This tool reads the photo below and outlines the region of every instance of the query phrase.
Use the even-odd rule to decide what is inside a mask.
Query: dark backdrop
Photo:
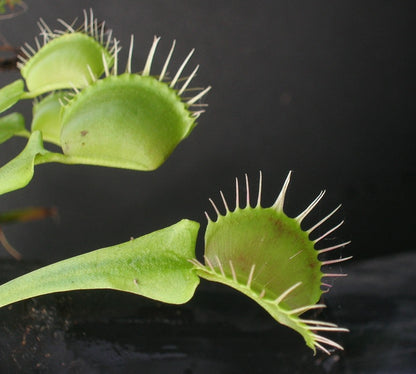
[[[57,27],[56,18],[60,17],[68,21],[82,15],[82,9],[92,7],[99,20],[105,20],[122,42],[124,62],[131,32],[135,34],[134,66],[141,71],[154,34],[163,36],[155,61],[162,63],[173,39],[177,39],[176,67],[192,47],[197,49],[192,61],[201,65],[196,81],[198,85],[213,85],[205,100],[209,106],[193,133],[158,171],[137,172],[88,166],[43,165],[36,168],[34,179],[27,188],[1,196],[0,204],[1,211],[32,205],[57,206],[60,214],[59,224],[50,220],[5,227],[9,240],[27,258],[50,262],[90,250],[124,241],[169,225],[185,217],[204,223],[204,210],[211,209],[207,198],[212,197],[219,201],[219,188],[232,200],[234,177],[248,174],[255,188],[259,169],[264,173],[264,204],[272,204],[288,171],[294,170],[293,182],[288,195],[287,210],[292,216],[301,211],[321,189],[327,189],[327,195],[309,222],[314,222],[341,202],[344,208],[329,224],[345,219],[347,224],[330,239],[354,241],[344,254],[353,254],[357,259],[414,249],[413,236],[414,195],[416,175],[414,153],[414,55],[416,15],[412,10],[413,1],[262,1],[192,1],[128,0],[72,1],[26,0],[30,10],[17,18],[0,22],[0,32],[15,46],[31,41],[38,32],[36,21],[41,16],[53,27]],[[25,145],[21,138],[7,142],[0,147],[0,160],[2,165]],[[17,79],[18,73],[1,72],[0,79],[2,85]],[[31,103],[19,105],[29,119]]]

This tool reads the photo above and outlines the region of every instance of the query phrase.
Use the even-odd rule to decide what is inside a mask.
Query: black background
[[[130,33],[135,35],[134,65],[138,72],[142,69],[154,35],[163,36],[155,60],[156,68],[163,63],[173,39],[177,40],[176,54],[171,70],[178,66],[192,47],[197,49],[187,71],[197,64],[202,65],[194,84],[214,87],[204,100],[209,106],[191,136],[183,142],[161,168],[153,172],[138,172],[89,166],[41,165],[36,168],[34,179],[27,188],[1,196],[0,207],[3,211],[30,205],[57,206],[60,214],[59,225],[49,221],[6,227],[9,240],[29,259],[52,261],[126,240],[169,225],[183,218],[195,219],[205,225],[204,210],[210,210],[208,197],[219,201],[219,188],[232,200],[234,179],[247,173],[256,189],[258,172],[262,169],[264,177],[264,206],[272,204],[289,170],[295,170],[286,206],[289,215],[296,215],[324,188],[328,193],[316,210],[315,221],[341,202],[344,208],[331,225],[345,218],[345,226],[332,238],[353,241],[346,253],[361,258],[414,249],[412,230],[416,173],[414,154],[414,35],[415,13],[411,11],[412,2],[290,1],[266,1],[259,3],[248,1],[102,1],[28,1],[29,11],[15,19],[0,21],[0,30],[11,44],[33,43],[33,38],[38,32],[36,22],[40,16],[53,28],[59,27],[56,17],[69,21],[82,16],[82,9],[92,7],[99,20],[105,20],[123,44],[122,60],[126,61]],[[0,161],[4,163],[23,148],[24,139],[15,139],[1,146]],[[1,72],[2,85],[18,78],[18,73]],[[31,103],[25,102],[19,108],[30,118]]]
[[[229,200],[233,200],[234,177],[242,178],[247,172],[255,190],[259,169],[264,174],[263,205],[273,203],[289,170],[295,170],[287,198],[286,210],[290,216],[296,215],[324,188],[328,193],[306,223],[311,225],[341,202],[344,208],[328,223],[328,229],[344,218],[346,223],[326,243],[353,240],[342,254],[354,256],[351,277],[340,282],[339,293],[331,294],[333,320],[352,328],[345,340],[350,373],[379,373],[386,364],[396,369],[406,356],[408,365],[400,373],[412,372],[415,339],[411,335],[415,307],[411,291],[414,277],[406,267],[414,258],[414,218],[416,175],[414,151],[415,20],[413,1],[186,1],[124,0],[77,1],[27,0],[29,10],[15,19],[0,21],[0,31],[13,46],[31,42],[38,32],[36,21],[41,16],[52,28],[60,26],[54,21],[59,17],[69,21],[82,16],[82,9],[92,7],[99,20],[105,20],[123,44],[122,60],[126,60],[130,34],[135,34],[134,66],[138,72],[142,69],[154,35],[163,36],[154,60],[156,68],[163,63],[173,39],[178,41],[172,67],[178,67],[190,49],[196,47],[188,75],[195,64],[202,65],[194,84],[214,87],[204,100],[209,106],[190,137],[183,142],[161,168],[153,172],[139,172],[87,166],[43,165],[36,167],[34,180],[24,189],[0,196],[1,211],[33,205],[56,206],[59,210],[59,223],[48,220],[4,227],[8,239],[23,255],[27,262],[47,263],[127,240],[167,226],[185,217],[202,223],[197,253],[199,257],[203,251],[204,210],[211,211],[209,196],[220,202],[218,192],[221,188]],[[223,288],[217,287],[206,297],[203,290],[189,306],[202,321],[190,334],[210,337],[189,349],[200,352],[225,350],[233,363],[234,344],[240,344],[239,369],[258,360],[271,367],[274,359],[288,360],[287,372],[307,372],[291,351],[303,346],[301,340],[292,350],[291,341],[295,338],[284,329],[272,332],[267,339],[263,333],[239,337],[223,328],[223,323],[240,323],[245,331],[258,327],[258,307],[233,294],[222,297]],[[99,325],[99,318],[114,314],[130,315],[133,299],[140,305],[149,301],[99,290],[85,295],[64,296],[64,302],[73,305],[64,309],[84,322],[79,335],[105,337],[111,341],[112,331],[125,328],[115,339],[134,339],[127,324]],[[17,305],[17,315],[4,310],[4,318],[15,319],[16,341],[20,342],[21,314],[26,316],[26,305],[55,305],[55,299],[47,297]],[[24,139],[13,139],[0,146],[1,165],[19,152],[25,144]],[[253,343],[259,339],[270,348],[277,335],[288,338],[289,345],[274,347],[276,355],[261,352],[263,348]],[[0,81],[3,86],[19,77],[18,73],[1,72]],[[18,107],[30,120],[31,102],[23,102]],[[390,257],[374,259],[379,256],[398,254],[411,251],[390,263]],[[79,301],[89,297],[94,301],[85,311]],[[70,348],[70,339],[64,342],[72,355],[80,340]],[[302,352],[305,364],[311,361],[310,351]],[[246,354],[247,344],[254,345],[255,355]],[[222,323],[211,329],[212,315]],[[97,361],[105,362],[106,353],[99,351]],[[319,372],[330,372],[321,361]],[[119,309],[111,303],[121,299]],[[33,362],[39,359],[40,351],[34,354]],[[1,251],[0,256],[7,260],[7,252]],[[219,306],[211,300],[221,301]]]

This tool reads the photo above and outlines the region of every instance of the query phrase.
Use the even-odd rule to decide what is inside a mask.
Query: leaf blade
[[[136,294],[164,302],[176,304],[186,303],[192,296],[199,282],[199,278],[194,271],[193,266],[188,260],[195,257],[195,248],[199,225],[196,221],[183,220],[173,225],[151,233],[125,243],[100,249],[59,262],[39,269],[15,279],[0,286],[0,307],[25,299],[41,295],[57,292],[86,289],[112,289]]]

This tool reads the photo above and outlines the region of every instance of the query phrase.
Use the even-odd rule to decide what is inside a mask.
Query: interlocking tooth
[[[215,211],[217,215],[217,218],[219,218],[221,214],[220,213],[217,207],[214,202],[210,197],[209,200]]]
[[[158,44],[160,40],[160,37],[158,37],[154,36],[153,42],[146,61],[145,66],[142,73],[143,76],[148,76],[150,73],[151,68],[155,52]]]
[[[159,77],[159,81],[162,81],[164,78],[167,71],[168,66],[176,44],[176,40],[173,40],[171,48],[166,59]]]
[[[318,238],[314,240],[314,242],[315,244],[322,240],[322,239],[326,237],[333,232],[339,228],[344,222],[345,221],[341,221],[340,223],[331,229],[329,230],[324,234]]]
[[[340,248],[344,247],[352,242],[350,241],[346,241],[348,242],[340,243],[340,244],[329,247],[322,249],[321,249],[317,251],[318,253],[319,254],[327,252]]]
[[[187,63],[191,57],[195,50],[196,49],[192,49],[183,62],[179,68],[176,74],[172,80],[170,84],[170,87],[173,88],[177,82],[181,74]]]
[[[297,282],[297,283],[290,287],[285,291],[276,299],[275,299],[274,303],[277,305],[279,305],[288,295],[302,284],[302,282]]]
[[[347,261],[353,258],[353,256],[349,256],[347,257],[331,260],[329,260],[321,262],[322,265],[328,265],[342,262]]]
[[[227,213],[229,212],[229,208],[223,193],[221,190],[220,193],[224,206],[226,210],[226,214]]]
[[[253,277],[256,265],[254,263],[251,267],[248,279],[246,284],[247,288],[251,288],[252,280],[253,282]]]
[[[310,234],[311,233],[322,224],[330,218],[333,214],[339,210],[342,205],[343,204],[340,204],[330,213],[322,219],[316,224],[312,227],[309,229],[305,231]]]
[[[131,66],[133,50],[134,42],[134,35],[132,34],[130,38],[130,44],[129,48],[128,59],[126,65],[126,72],[130,74],[131,72]]]
[[[232,275],[234,282],[238,282],[238,281],[235,270],[234,266],[231,260],[229,260],[229,264]]]
[[[199,68],[199,65],[197,65],[185,82],[181,88],[178,92],[178,95],[182,95],[182,94],[186,89],[191,81],[194,77]]]
[[[290,171],[285,181],[281,191],[272,207],[273,208],[277,211],[283,211],[284,204],[285,200],[285,196],[290,182],[292,171]]]
[[[235,188],[236,194],[235,192],[236,199],[235,210],[239,209],[240,208],[239,203],[239,184],[237,176],[235,179]]]
[[[263,172],[259,171],[259,183],[258,196],[257,203],[256,207],[261,207],[261,203],[262,187],[262,173]]]
[[[250,193],[249,184],[248,175],[246,174],[245,173],[246,190],[246,208],[250,207]]]
[[[305,210],[296,217],[295,218],[300,224],[304,219],[316,206],[320,201],[324,195],[326,191],[324,190],[319,193],[319,194]]]

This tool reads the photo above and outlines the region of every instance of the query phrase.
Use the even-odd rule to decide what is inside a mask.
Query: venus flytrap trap
[[[322,272],[321,267],[350,259],[349,257],[326,261],[318,260],[319,255],[342,247],[349,243],[343,243],[317,251],[313,246],[340,226],[338,225],[313,241],[308,236],[335,213],[336,209],[307,231],[301,229],[301,222],[323,196],[323,192],[300,214],[294,218],[288,217],[283,210],[286,191],[290,178],[290,173],[275,203],[269,208],[262,208],[261,203],[262,178],[260,173],[259,189],[256,206],[251,206],[248,178],[246,176],[246,198],[244,207],[240,207],[239,184],[236,180],[236,206],[232,211],[221,191],[221,195],[225,209],[225,215],[221,214],[214,202],[210,200],[218,217],[213,221],[207,213],[208,223],[205,235],[205,266],[194,257],[199,224],[189,220],[183,220],[174,225],[119,245],[101,249],[65,260],[34,271],[0,286],[0,307],[22,300],[49,293],[85,289],[111,289],[133,293],[164,302],[177,304],[186,302],[192,297],[199,282],[199,277],[227,285],[243,293],[255,301],[280,323],[289,327],[301,334],[307,345],[315,352],[317,348],[330,355],[330,348],[342,349],[341,345],[319,334],[323,332],[344,332],[349,331],[332,323],[302,318],[303,313],[326,306],[318,303],[323,292],[322,287],[329,287],[322,280],[327,277],[342,276],[346,274],[329,274]]]
[[[65,29],[52,31],[42,18],[38,24],[42,41],[35,37],[35,48],[28,43],[21,47],[22,53],[19,57],[18,67],[29,91],[22,96],[27,98],[34,97],[44,93],[60,89],[68,89],[73,87],[82,88],[87,86],[95,79],[104,73],[104,66],[111,66],[113,62],[113,52],[118,49],[119,42],[112,38],[112,31],[105,28],[105,22],[98,23],[91,9],[89,17],[84,10],[84,22],[80,29],[75,28],[75,22],[69,24],[61,19],[57,20]]]
[[[212,220],[206,212],[208,223],[205,235],[205,265],[195,259],[190,261],[195,265],[199,276],[208,280],[225,284],[243,293],[258,303],[279,322],[295,330],[302,335],[308,347],[314,350],[319,349],[329,354],[327,346],[343,349],[338,343],[317,334],[319,331],[342,332],[349,331],[330,323],[304,319],[299,316],[310,310],[324,308],[324,304],[317,304],[323,292],[322,287],[329,289],[329,285],[322,280],[327,277],[343,276],[346,274],[330,274],[321,272],[321,266],[346,261],[349,257],[326,261],[319,260],[318,255],[344,246],[349,243],[344,243],[316,251],[314,245],[338,228],[340,224],[314,240],[309,239],[310,234],[335,213],[339,207],[307,231],[302,230],[301,223],[323,197],[324,191],[301,213],[295,218],[288,217],[283,210],[286,192],[290,181],[290,172],[274,204],[269,208],[261,207],[262,177],[260,172],[259,187],[255,206],[251,206],[250,189],[247,174],[246,178],[246,197],[241,208],[240,203],[240,187],[236,178],[235,209],[231,211],[222,191],[220,193],[226,214],[221,214],[216,204],[210,199],[217,218]]]
[[[42,42],[35,38],[36,47],[25,44],[19,66],[23,77],[0,90],[0,112],[6,111],[22,99],[34,98],[33,115],[30,131],[26,130],[23,117],[15,112],[0,118],[0,144],[15,135],[28,138],[27,145],[16,157],[0,168],[0,195],[26,186],[32,180],[35,165],[51,162],[96,165],[137,170],[154,170],[164,162],[183,139],[191,133],[205,105],[198,102],[211,88],[190,88],[199,65],[187,76],[182,77],[194,50],[190,52],[171,77],[168,70],[175,47],[174,41],[159,74],[154,75],[152,66],[160,38],[155,37],[142,71],[138,74],[132,70],[133,40],[132,36],[125,70],[121,72],[119,60],[120,43],[89,11],[80,27],[58,20],[65,30],[52,30],[42,19],[39,23]],[[195,249],[199,223],[184,219],[176,224],[125,243],[101,249],[55,263],[15,279],[0,286],[0,307],[22,300],[50,293],[84,289],[111,289],[133,293],[168,303],[185,303],[192,297],[201,278],[227,285],[241,292],[255,301],[277,321],[297,331],[314,352],[318,349],[330,354],[332,349],[343,349],[338,343],[319,334],[323,332],[344,332],[348,330],[331,323],[302,317],[305,312],[325,307],[320,301],[323,293],[332,287],[324,279],[346,275],[325,272],[322,267],[347,260],[351,257],[323,260],[318,256],[345,246],[348,242],[317,250],[314,246],[338,228],[341,223],[314,240],[309,237],[337,211],[338,207],[308,230],[302,230],[301,223],[323,197],[324,191],[295,219],[286,215],[283,208],[291,174],[289,174],[273,206],[266,208],[261,206],[262,183],[261,173],[256,203],[252,205],[249,182],[246,175],[245,199],[241,205],[239,183],[236,179],[235,207],[232,211],[224,195],[220,191],[225,213],[210,199],[216,215],[214,220],[206,213],[208,221],[205,237],[204,264],[195,258]],[[62,148],[62,153],[48,151],[44,146],[44,141]]]
[[[33,177],[35,165],[51,162],[94,165],[147,171],[156,169],[163,164],[179,143],[187,137],[196,125],[196,120],[203,111],[199,101],[211,88],[196,88],[189,87],[198,70],[199,65],[187,76],[181,77],[194,51],[190,52],[171,79],[168,74],[168,69],[175,47],[173,43],[160,74],[151,76],[152,63],[160,38],[155,38],[141,73],[132,72],[133,36],[131,40],[125,71],[119,75],[119,43],[116,39],[112,40],[110,31],[106,31],[103,23],[98,24],[91,11],[89,16],[84,12],[84,23],[80,30],[76,30],[74,25],[58,20],[66,29],[52,31],[42,19],[39,25],[44,40],[42,47],[36,38],[37,50],[27,44],[23,50],[26,56],[19,66],[29,92],[23,92],[23,81],[19,80],[0,90],[0,109],[7,109],[23,98],[36,97],[31,128],[31,133],[26,131],[21,135],[29,137],[28,145],[18,156],[0,169],[0,194],[24,187]],[[44,148],[43,141],[54,143],[62,148],[62,153],[50,152]],[[15,170],[15,180],[9,170]],[[54,90],[47,96],[38,96]],[[191,97],[184,97],[187,93],[192,93]],[[29,146],[35,143],[37,147]]]

